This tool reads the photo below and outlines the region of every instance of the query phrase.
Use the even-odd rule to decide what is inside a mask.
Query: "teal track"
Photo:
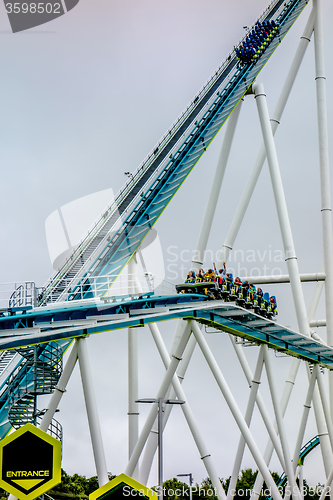
[[[298,463],[298,465],[303,465],[305,457],[315,448],[320,444],[320,441],[318,436],[316,436],[310,440],[304,445],[300,451]],[[285,473],[282,473],[279,479],[276,483],[278,487],[282,487],[285,486],[287,482],[287,478]],[[266,499],[268,500],[272,500],[272,496]]]

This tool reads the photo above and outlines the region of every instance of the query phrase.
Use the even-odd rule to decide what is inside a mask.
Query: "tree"
[[[62,499],[65,497],[69,498],[86,499],[91,493],[99,488],[98,480],[97,476],[93,476],[89,478],[87,478],[76,473],[72,476],[68,475],[62,468],[61,475],[61,482],[51,490],[47,493],[52,497],[56,499]],[[115,476],[110,473],[108,473],[109,480],[113,479]]]
[[[163,483],[163,500],[189,500],[189,486],[185,483],[179,481],[175,478],[168,480]],[[155,487],[157,492],[159,490]]]

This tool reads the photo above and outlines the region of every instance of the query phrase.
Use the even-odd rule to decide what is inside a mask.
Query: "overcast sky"
[[[0,248],[1,282],[31,280],[41,287],[52,273],[45,235],[45,220],[56,209],[78,198],[109,188],[117,192],[125,181],[124,172],[134,170],[244,34],[243,26],[252,24],[266,6],[266,0],[229,2],[218,0],[81,0],[71,12],[50,23],[26,32],[12,34],[3,3],[0,7],[1,78],[0,83],[0,144],[2,171],[0,190],[2,241]],[[275,139],[299,264],[300,272],[319,272],[322,265],[321,227],[313,49],[312,41]],[[127,331],[120,331],[89,338],[90,357],[109,471],[116,475],[123,472],[127,463]],[[174,282],[181,281],[181,274],[186,272],[198,235],[224,133],[223,128],[156,224],[164,259],[165,277]],[[184,382],[184,388],[219,475],[224,478],[230,475],[238,440],[238,430],[197,347]],[[256,267],[261,274],[287,271],[280,257],[282,245],[267,165],[265,166],[235,245],[236,257],[232,256],[229,266],[247,275]],[[211,257],[221,248],[261,142],[259,123],[254,98],[248,95],[243,106],[210,240],[205,267],[211,266]],[[63,467],[68,473],[95,474],[78,368],[76,368],[60,407],[58,417],[64,428]],[[197,483],[207,475],[179,408],[175,408],[165,431],[165,478],[172,477],[179,473],[192,472]],[[273,111],[310,10],[308,6],[257,79],[265,84],[269,109]],[[227,335],[206,335],[242,411],[246,408],[248,389]],[[140,368],[139,397],[155,397],[164,370],[147,328],[139,331]],[[306,391],[305,370],[302,365],[287,416],[288,434],[292,451]],[[280,323],[298,329],[288,284],[269,288],[278,298]],[[325,0],[323,4],[325,39],[327,88],[331,87],[333,41],[329,33],[333,16],[333,4]],[[325,481],[318,448],[305,461],[305,476],[311,484]],[[290,358],[278,357],[274,361],[280,393],[291,363]],[[254,417],[253,431],[262,452],[267,444],[257,412]],[[160,326],[167,345],[171,345],[176,324],[169,322]],[[313,438],[317,433],[312,415],[305,439]],[[332,92],[327,92],[329,128],[333,113]],[[258,349],[251,347],[245,351],[253,368]],[[157,466],[155,461],[148,485],[157,484]],[[255,467],[250,454],[246,452],[242,467]],[[307,283],[304,289],[307,306],[314,288]],[[282,472],[275,456],[270,469]],[[316,318],[324,318],[324,307],[320,305]],[[149,408],[141,408],[141,426]],[[267,395],[265,376],[261,389]]]

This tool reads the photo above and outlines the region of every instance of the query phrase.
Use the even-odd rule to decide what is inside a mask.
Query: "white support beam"
[[[257,157],[253,168],[241,199],[222,248],[221,254],[216,267],[220,267],[221,263],[228,260],[231,251],[245,215],[264,163],[266,156],[266,151],[264,145],[262,145]],[[271,126],[274,135],[281,120],[282,115],[290,94],[305,53],[310,41],[313,32],[315,13],[313,8],[303,33],[300,39],[299,45],[292,63],[284,85],[282,89],[280,97],[271,119]]]
[[[66,390],[67,384],[69,380],[74,368],[77,361],[77,343],[74,341],[71,351],[64,368],[61,376],[49,401],[47,408],[43,417],[40,425],[40,429],[46,432],[52,420],[57,409],[61,399]]]
[[[332,469],[333,465],[332,447],[330,441],[324,413],[319,394],[318,382],[314,389],[313,400],[313,405],[320,442],[320,447],[324,465],[326,476],[327,477]],[[308,312],[308,316],[309,324],[311,325],[314,316],[316,312],[321,294],[324,286],[324,282],[318,282],[315,288]],[[317,337],[312,333],[313,338]],[[323,342],[321,338],[321,342]]]
[[[290,283],[290,277],[286,274],[287,275],[273,276],[248,276],[242,277],[242,281],[247,281],[253,284],[269,284],[273,283],[280,284]],[[325,273],[306,273],[304,274],[300,274],[300,278],[301,282],[324,282],[326,277]]]
[[[319,396],[318,389],[315,385],[313,396],[313,404],[320,444],[321,451],[326,474],[327,476],[331,470],[332,456],[331,447],[324,415]],[[286,381],[283,395],[280,402],[282,414],[284,415],[292,392],[301,360],[293,359],[290,371]],[[318,282],[315,288],[308,312],[308,320],[311,321],[316,311],[323,286],[323,282]],[[263,484],[263,479],[262,474],[258,473],[250,500],[258,500]],[[266,446],[264,457],[267,464],[269,464],[273,451],[273,444],[269,441]]]
[[[139,409],[137,401],[139,396],[138,395],[138,356],[137,333],[137,328],[128,328],[128,444],[129,458],[131,456],[139,436]],[[128,293],[136,293],[137,265],[136,254],[134,254],[128,264]],[[133,473],[134,479],[138,479],[139,475],[138,466]]]
[[[284,417],[290,398],[294,385],[296,377],[300,364],[300,359],[293,359],[292,363],[287,380],[286,380],[283,394],[280,402],[281,412]],[[259,470],[257,475],[251,496],[249,500],[257,500],[260,495],[264,480],[263,476]],[[270,462],[273,452],[274,448],[272,442],[268,441],[264,454],[264,459],[267,466]]]
[[[317,371],[318,370],[314,369],[311,375],[310,379],[302,416],[298,434],[296,442],[295,447],[293,458],[293,470],[295,474],[299,457],[299,456],[303,441],[305,431],[311,406],[315,385],[317,375]]]
[[[245,415],[245,421],[248,427],[250,427],[252,417],[258,392],[260,382],[264,359],[264,354],[263,345],[260,345],[259,352],[257,362],[253,378],[251,382],[251,386],[249,398],[247,407]],[[236,492],[236,486],[245,448],[245,438],[241,435],[238,446],[235,459],[231,477],[228,489],[227,500],[232,500]]]
[[[329,346],[333,346],[333,250],[332,217],[331,192],[330,182],[329,159],[329,145],[327,121],[326,86],[323,33],[322,18],[322,4],[321,0],[313,0],[313,7],[316,12],[314,35],[315,49],[315,76],[317,99],[317,111],[318,127],[319,149],[320,175],[321,195],[321,206],[324,256],[324,266],[327,279],[325,283],[325,297],[327,342]],[[330,409],[333,418],[333,373],[329,371]]]
[[[309,337],[310,332],[302,289],[299,277],[299,273],[289,220],[278,163],[272,132],[269,123],[269,117],[263,85],[258,83],[254,88],[264,140],[274,193],[285,251],[288,270],[290,275],[291,285],[297,318],[300,331]],[[318,429],[321,439],[322,450],[326,472],[331,469],[332,457],[332,452],[324,442],[324,437],[327,432],[324,418],[317,392],[315,390],[314,397],[314,407]]]
[[[140,468],[140,483],[147,484],[152,464],[157,448],[158,441],[157,436],[158,427],[156,419],[146,444]],[[183,358],[180,363],[179,368],[177,371],[177,377],[181,383],[183,382],[187,368],[193,353],[196,343],[195,337],[192,335],[184,352]],[[156,345],[159,351],[158,342],[160,333],[156,323],[154,323],[149,325],[149,327]],[[164,411],[163,424],[163,428],[165,427],[174,405],[167,405]],[[171,388],[169,399],[175,398],[176,394],[173,388]],[[169,353],[167,351],[168,358],[170,359]]]
[[[86,338],[80,338],[75,341],[78,346],[78,357],[80,369],[82,384],[84,395],[89,426],[95,462],[99,485],[101,487],[109,481],[108,476],[104,450],[96,402],[92,379],[87,346],[86,344],[87,340]]]
[[[327,428],[332,450],[333,450],[333,424],[330,415],[328,399],[327,399],[323,381],[323,376],[320,372],[318,365],[314,365],[314,372],[316,372],[318,389],[319,389],[319,393],[322,405],[325,418],[325,421]]]
[[[176,349],[172,354],[172,358],[156,396],[156,399],[160,398],[164,398],[170,386],[171,382],[180,362],[188,341],[191,334],[191,327],[189,322],[185,322],[187,323],[184,333],[180,336],[178,345]],[[138,463],[140,456],[148,438],[157,415],[157,403],[155,403],[150,406],[152,406],[132,454],[125,470],[125,473],[131,477]]]
[[[259,115],[260,123],[264,141],[269,168],[280,227],[284,247],[285,257],[289,274],[293,298],[298,324],[301,333],[307,336],[311,336],[308,323],[306,307],[300,280],[300,276],[289,218],[284,192],[280,171],[272,130],[270,124],[269,114],[266,100],[266,96],[263,84],[256,83],[253,87],[254,92]]]
[[[285,463],[285,471],[289,484],[291,487],[291,492],[294,499],[301,500],[301,495],[295,480],[294,472],[292,466],[291,458],[287,436],[283,420],[283,417],[277,395],[271,362],[267,345],[263,345],[264,351],[264,357],[265,365],[269,387],[279,434]]]
[[[180,405],[199,452],[201,458],[208,474],[216,491],[219,500],[226,500],[226,496],[218,476],[217,472],[213,464],[211,456],[203,440],[196,423],[191,409],[183,389],[177,375],[175,374],[172,379],[172,383],[177,399],[186,401],[186,404]],[[156,324],[154,324],[151,329],[152,334],[157,347],[165,367],[167,370],[169,368],[171,360],[164,342]],[[165,425],[166,419],[164,418],[163,424]]]
[[[333,469],[332,469],[328,476],[324,487],[321,493],[319,500],[325,500],[326,497],[328,493],[332,493],[331,492],[330,490],[333,479]]]
[[[284,461],[280,444],[276,429],[270,418],[270,416],[259,390],[256,397],[256,402],[260,413],[266,428],[271,441],[272,449],[274,448],[283,470],[285,469]],[[233,335],[229,335],[239,361],[249,385],[251,386],[251,382],[253,377],[250,367],[245,356],[244,351],[241,345],[237,343],[236,339]]]
[[[204,256],[216,209],[226,168],[236,128],[243,100],[242,99],[232,113],[228,120],[227,126],[223,142],[214,177],[204,217],[199,235],[198,242],[192,263],[192,267],[196,272],[202,267]]]
[[[310,327],[325,327],[326,325],[326,319],[322,319],[324,320],[313,320],[309,322]]]
[[[301,495],[302,500],[304,499],[304,467],[305,466],[301,465],[299,467],[299,484]]]
[[[196,322],[192,320],[192,330],[207,362],[219,387],[240,430],[251,453],[268,487],[270,488],[272,496],[274,500],[281,500],[282,498],[278,489],[253,437],[230,390],[216,361],[203,335]]]

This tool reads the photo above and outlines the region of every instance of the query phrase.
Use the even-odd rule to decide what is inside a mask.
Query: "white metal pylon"
[[[130,457],[138,440],[139,430],[139,410],[137,401],[138,399],[138,361],[137,328],[128,328],[128,435],[129,457]],[[137,276],[137,267],[136,254],[134,254],[128,265],[128,293],[135,293],[135,280]],[[138,479],[139,475],[138,464],[133,474],[133,478]]]

